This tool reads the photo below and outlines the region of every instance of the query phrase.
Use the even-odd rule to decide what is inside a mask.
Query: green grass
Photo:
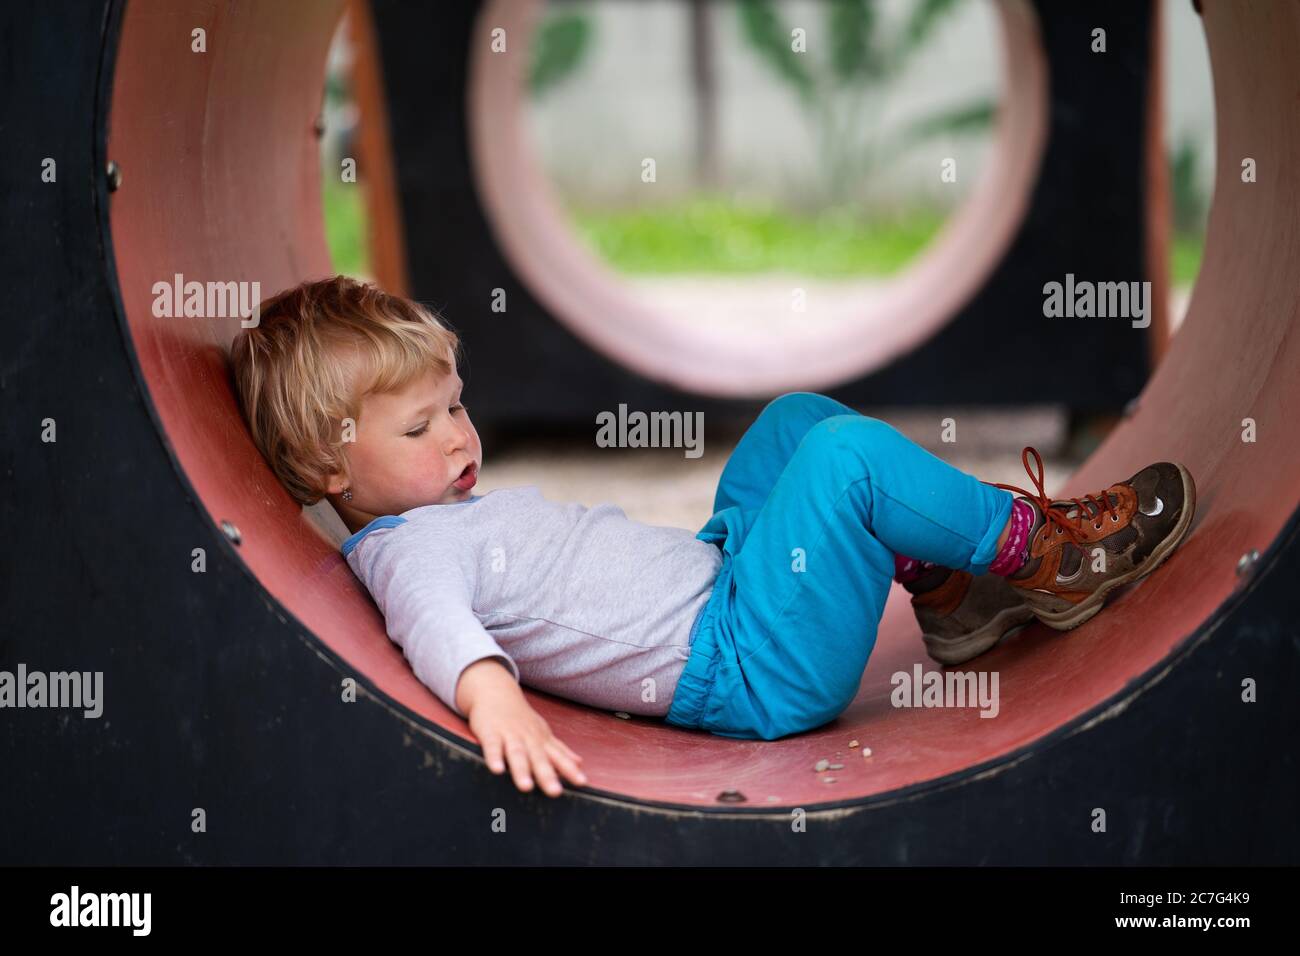
[[[613,268],[626,274],[646,276],[700,273],[744,275],[779,270],[819,277],[890,276],[907,266],[933,238],[945,220],[936,212],[922,211],[894,219],[868,222],[842,212],[806,217],[763,206],[742,206],[720,200],[700,199],[676,205],[635,210],[569,210],[569,215],[580,237]],[[327,179],[323,194],[326,235],[336,271],[350,275],[367,275],[369,269],[363,196],[359,184],[341,184]],[[1203,237],[1175,233],[1169,246],[1172,284],[1185,286],[1195,281],[1203,251]]]
[[[1203,251],[1203,236],[1174,233],[1170,248],[1170,265],[1171,283],[1175,286],[1184,286],[1193,284],[1200,268]]]
[[[349,276],[369,275],[368,251],[366,239],[365,207],[361,184],[337,182],[326,176],[323,192],[323,205],[326,239],[336,272]]]
[[[762,206],[742,206],[718,200],[701,199],[673,206],[634,210],[569,210],[570,216],[580,237],[612,267],[627,274],[648,275],[700,273],[735,274],[789,271],[820,277],[883,276],[899,272],[927,245],[943,223],[943,216],[926,211],[889,221],[870,222],[841,213],[805,217]]]

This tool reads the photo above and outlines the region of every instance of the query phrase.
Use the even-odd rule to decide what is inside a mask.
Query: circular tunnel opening
[[[985,0],[959,3],[937,14],[921,1],[862,8],[862,17],[832,3],[767,8],[738,2],[683,2],[637,7],[608,0],[595,3],[545,3],[530,37],[529,66],[514,118],[494,107],[487,123],[524,123],[523,136],[565,230],[593,257],[596,270],[673,328],[719,328],[733,341],[757,333],[769,341],[816,335],[826,323],[849,322],[868,340],[878,336],[875,301],[915,262],[985,174],[1006,73],[999,12]],[[782,389],[802,388],[804,368],[790,363]]]
[[[1046,136],[1047,71],[1031,6],[1018,0],[1000,0],[993,5],[1004,54],[993,141],[981,175],[936,236],[899,275],[871,283],[871,293],[815,295],[797,276],[774,280],[769,289],[728,309],[725,289],[706,298],[715,305],[706,316],[673,306],[671,296],[647,294],[646,287],[622,276],[578,237],[540,157],[529,107],[533,58],[501,55],[488,43],[471,47],[469,109],[474,174],[492,229],[509,263],[551,314],[602,353],[645,376],[702,395],[737,397],[771,396],[784,390],[829,387],[882,366],[925,341],[958,312],[1001,260],[1027,210]],[[545,9],[541,2],[484,4],[476,30],[482,37],[498,31],[521,49],[534,48]],[[659,188],[660,170],[653,157],[627,152],[627,162],[645,190]],[[679,287],[677,300],[707,301]],[[664,163],[663,178],[670,181],[678,163]],[[936,179],[945,173],[940,159],[935,159]]]

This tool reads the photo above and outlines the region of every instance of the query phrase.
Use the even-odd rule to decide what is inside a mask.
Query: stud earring
[[[342,493],[342,499],[349,501],[353,499],[353,495],[350,489],[345,489]]]

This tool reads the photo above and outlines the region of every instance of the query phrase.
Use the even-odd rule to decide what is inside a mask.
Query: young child
[[[1073,628],[1101,610],[1107,592],[1149,574],[1184,539],[1194,511],[1194,482],[1182,465],[1158,462],[1094,495],[1054,502],[1043,492],[1041,459],[1031,447],[1022,456],[1037,491],[987,484],[942,462],[888,426],[823,395],[794,391],[772,400],[745,433],[722,472],[711,517],[700,532],[633,522],[617,506],[549,502],[533,485],[473,494],[484,454],[463,398],[458,339],[426,307],[341,276],[283,291],[263,306],[259,326],[241,331],[231,352],[238,393],[254,441],[289,492],[304,505],[328,498],[353,534],[341,546],[347,561],[373,597],[420,680],[469,723],[494,774],[509,767],[518,788],[560,794],[558,774],[585,784],[579,756],[555,736],[523,696],[520,683],[595,707],[663,718],[667,723],[735,738],[771,740],[823,725],[855,698],[893,579],[908,588],[931,655],[945,664],[978,655],[1034,617],[1057,629]]]

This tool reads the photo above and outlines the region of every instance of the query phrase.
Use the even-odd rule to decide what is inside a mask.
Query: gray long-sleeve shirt
[[[534,485],[496,490],[460,502],[422,506],[395,516],[380,516],[345,541],[341,548],[351,568],[367,587],[385,617],[388,635],[401,646],[417,677],[456,713],[455,690],[462,671],[476,661],[494,656],[508,666],[516,680],[530,687],[600,708],[661,717],[666,715],[690,650],[689,637],[696,618],[709,597],[722,562],[721,550],[682,528],[649,525],[629,519],[619,506],[551,502]]]

